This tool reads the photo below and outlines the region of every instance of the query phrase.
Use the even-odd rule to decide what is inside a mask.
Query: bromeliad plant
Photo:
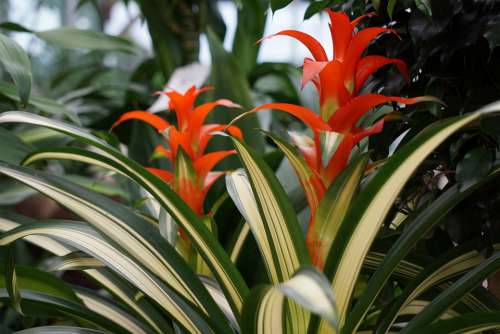
[[[368,14],[351,21],[345,13],[338,13],[328,9],[331,36],[333,45],[333,55],[330,60],[322,45],[310,35],[296,30],[285,30],[267,37],[288,36],[296,39],[306,46],[313,58],[304,58],[302,81],[302,87],[311,81],[315,85],[319,98],[319,115],[313,111],[304,107],[285,103],[268,103],[255,108],[251,112],[266,109],[275,109],[284,111],[300,119],[313,131],[313,138],[292,132],[290,136],[301,155],[277,137],[270,136],[287,156],[295,171],[306,194],[310,210],[310,219],[307,236],[307,243],[315,265],[322,267],[332,241],[331,236],[336,233],[322,223],[326,220],[321,209],[317,214],[320,202],[329,186],[347,164],[353,148],[366,137],[381,132],[384,124],[384,117],[368,127],[361,124],[363,119],[371,109],[388,102],[395,102],[408,105],[420,102],[438,100],[428,96],[412,98],[407,98],[370,93],[363,91],[363,87],[368,78],[385,65],[394,64],[409,83],[409,74],[406,64],[401,60],[375,55],[363,56],[364,51],[373,40],[382,34],[388,33],[395,34],[391,29],[375,27],[357,30],[357,26],[363,19],[373,15]]]
[[[150,217],[56,175],[6,163],[0,164],[0,173],[25,184],[48,196],[74,212],[83,221],[32,221],[17,215],[0,212],[0,246],[7,246],[22,237],[56,255],[46,269],[52,271],[81,270],[111,294],[102,294],[69,285],[54,276],[34,268],[15,267],[11,257],[7,255],[0,294],[2,301],[9,299],[16,310],[35,315],[41,310],[95,329],[71,328],[44,328],[37,331],[62,331],[70,333],[235,333],[383,333],[399,331],[405,333],[443,333],[474,332],[500,327],[499,303],[485,298],[481,282],[500,267],[500,252],[485,259],[469,244],[422,264],[411,257],[414,245],[454,207],[463,199],[499,174],[500,166],[495,164],[486,176],[464,185],[452,185],[430,205],[407,217],[394,232],[395,240],[385,251],[372,247],[399,193],[421,162],[449,137],[465,127],[474,126],[481,117],[500,110],[499,102],[474,113],[444,120],[432,125],[401,147],[370,177],[363,175],[369,158],[367,153],[356,156],[334,177],[322,185],[326,188],[315,212],[323,218],[331,245],[327,250],[322,273],[310,265],[312,261],[299,220],[285,191],[269,166],[234,131],[231,140],[246,172],[234,171],[226,176],[228,191],[247,222],[231,248],[226,251],[202,219],[200,206],[182,198],[182,190],[171,183],[179,166],[174,159],[183,156],[202,159],[200,132],[191,131],[196,108],[192,108],[197,89],[174,101],[179,123],[175,128],[149,114],[137,113],[126,116],[145,120],[166,135],[173,164],[173,176],[165,180],[157,176],[163,172],[145,169],[114,147],[85,129],[25,112],[12,111],[0,114],[0,123],[18,123],[42,126],[73,138],[79,145],[37,151],[27,156],[22,164],[29,165],[46,159],[73,160],[97,166],[128,177],[150,194],[181,228],[209,269],[212,278],[197,275],[193,268],[161,234],[159,217]],[[250,233],[254,234],[270,285],[248,286],[234,263],[241,254],[241,245]],[[400,289],[386,307],[377,302],[383,288]],[[333,125],[310,112],[296,113],[310,123]],[[305,175],[313,169],[304,162],[296,163],[292,159],[304,159],[296,153],[287,155],[295,166],[308,166]],[[362,270],[370,276],[355,295],[356,283],[362,281]],[[284,150],[295,149],[284,141],[278,141]],[[173,141],[167,127],[182,139]],[[338,134],[346,136],[356,131],[350,128]],[[195,175],[197,184],[201,186],[200,173]],[[343,107],[339,105],[332,117],[340,113]]]
[[[204,103],[195,107],[195,102],[198,96],[211,88],[207,87],[198,89],[193,85],[183,94],[174,90],[160,93],[166,95],[169,100],[168,110],[174,112],[176,116],[177,126],[171,124],[159,116],[146,111],[137,110],[124,113],[113,126],[113,128],[128,120],[140,120],[152,126],[163,136],[168,147],[159,144],[155,150],[156,154],[168,159],[172,166],[171,171],[149,167],[147,170],[164,180],[201,219],[205,215],[203,206],[206,195],[212,186],[223,173],[211,171],[221,160],[235,153],[234,150],[217,151],[208,153],[205,152],[213,133],[227,128],[228,132],[237,138],[242,139],[242,132],[235,126],[227,126],[223,124],[204,124],[206,118],[213,109],[219,106],[231,108],[240,108],[242,107],[226,99],[220,99],[216,101]],[[198,271],[202,271],[200,262],[196,260],[196,255],[184,233],[181,229],[178,233],[183,237],[178,244],[186,258],[191,260]],[[171,231],[178,231],[172,226],[166,226],[165,229]],[[169,220],[166,224],[173,225],[173,221]],[[173,240],[178,240],[174,234]],[[213,227],[208,223],[209,228]]]

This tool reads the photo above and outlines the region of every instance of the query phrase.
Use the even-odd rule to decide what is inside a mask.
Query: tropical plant
[[[164,136],[169,146],[157,149],[171,159],[173,176],[163,170],[149,170],[128,157],[107,135],[99,137],[92,131],[73,124],[22,111],[8,111],[0,114],[0,124],[17,123],[50,129],[72,139],[71,143],[63,147],[41,149],[27,155],[20,166],[7,162],[0,164],[0,174],[22,183],[51,198],[77,215],[81,220],[32,220],[11,212],[0,211],[0,245],[7,247],[0,297],[19,313],[70,319],[81,327],[39,327],[24,332],[102,333],[172,333],[177,332],[202,333],[363,333],[382,333],[400,331],[405,333],[478,332],[500,327],[499,305],[480,284],[486,277],[500,268],[500,253],[495,251],[485,259],[470,242],[436,258],[418,259],[413,247],[461,201],[494,179],[500,171],[500,164],[494,163],[482,177],[451,185],[430,204],[405,215],[392,216],[391,211],[406,183],[425,159],[455,133],[476,127],[479,121],[500,110],[498,102],[471,113],[434,123],[395,151],[392,155],[366,172],[371,153],[361,150],[350,159],[339,159],[339,172],[319,177],[325,192],[320,196],[314,216],[322,217],[326,232],[317,236],[327,241],[322,273],[313,266],[304,231],[308,222],[301,223],[287,194],[276,176],[259,152],[243,141],[236,128],[224,125],[203,130],[204,116],[217,104],[235,107],[225,99],[192,107],[199,90],[192,88],[187,93],[167,92],[177,117],[176,128],[159,116],[139,111],[124,114],[117,124],[135,118],[151,124]],[[358,122],[370,106],[388,100],[414,102],[418,100],[357,94],[355,76],[334,76],[341,79],[330,92],[347,91],[345,100],[329,101],[330,82],[322,81],[322,72],[329,68],[345,70],[343,61],[316,60],[305,67],[307,75],[319,85],[325,119],[300,106],[274,104],[273,108],[286,110],[301,119],[314,130],[316,160],[307,161],[308,151],[302,149],[304,157],[284,140],[275,139],[300,176],[311,177],[339,146],[323,144],[320,131],[336,132],[335,137],[356,139]],[[213,153],[205,153],[200,135],[214,136],[217,129],[227,129],[229,139],[244,168],[226,174],[227,190],[246,222],[239,231],[231,248],[224,248],[211,224],[206,224],[202,196],[194,200],[193,193],[177,186],[187,177],[202,193],[210,168],[196,169],[197,162]],[[68,160],[91,165],[129,179],[145,193],[145,199],[162,209],[149,215],[52,173],[25,167],[49,160]],[[234,262],[244,255],[241,247],[252,234],[267,272],[267,284],[258,286],[245,280]],[[11,245],[21,237],[55,255],[44,266],[44,270],[16,265]],[[182,256],[163,228],[176,223],[208,269],[203,274]],[[67,283],[46,271],[81,271],[109,293],[100,293]],[[342,110],[364,96],[371,97],[354,115]],[[343,36],[352,36],[352,26],[344,15],[330,14],[350,29]],[[301,180],[307,192],[314,192]],[[348,68],[356,68],[356,58]],[[348,152],[356,145],[350,141]],[[328,122],[338,115],[334,125]]]

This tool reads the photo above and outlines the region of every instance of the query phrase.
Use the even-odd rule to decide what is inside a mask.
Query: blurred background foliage
[[[130,157],[145,165],[161,165],[163,161],[150,159],[158,138],[151,129],[140,124],[127,124],[111,135],[107,130],[123,112],[135,109],[148,109],[156,99],[151,93],[161,90],[178,68],[198,61],[208,67],[210,74],[206,83],[215,87],[205,99],[228,98],[242,105],[245,110],[267,101],[290,102],[314,107],[310,87],[300,91],[299,68],[293,53],[305,53],[299,44],[276,44],[273,54],[262,55],[267,42],[272,49],[273,41],[255,42],[275,31],[280,17],[293,17],[299,25],[303,18],[314,36],[325,36],[325,22],[318,12],[327,7],[345,11],[353,17],[369,12],[379,13],[362,22],[366,25],[386,25],[396,30],[401,39],[385,36],[368,52],[402,59],[410,66],[411,84],[407,86],[394,69],[386,67],[371,78],[368,86],[385,94],[410,96],[433,95],[443,100],[447,106],[422,105],[396,112],[382,134],[373,136],[368,144],[374,161],[382,160],[432,122],[447,117],[467,113],[498,99],[500,95],[500,6],[497,1],[451,0],[335,0],[309,1],[265,0],[32,0],[18,1],[0,0],[0,33],[17,41],[28,53],[33,77],[29,104],[22,103],[9,73],[3,67],[0,73],[0,111],[25,110],[76,123],[92,129],[109,142],[126,144]],[[470,182],[487,174],[500,157],[500,119],[494,117],[452,138],[422,164],[393,209],[393,217],[419,210],[453,184]],[[500,184],[493,182],[487,188],[466,199],[416,248],[425,256],[435,256],[456,245],[477,239],[477,248],[488,254],[494,242],[500,242]],[[265,113],[241,123],[247,142],[265,155],[278,171],[287,190],[294,195],[297,208],[304,209],[305,202],[294,175],[257,129],[259,121],[264,128],[280,132],[287,129],[303,129],[303,125],[291,117],[277,113]],[[46,167],[84,185],[142,209],[142,196],[129,182],[77,163],[52,162]],[[0,127],[0,159],[18,164],[33,148],[67,145],[67,139],[45,129],[22,126]],[[23,186],[1,178],[0,206],[4,209],[12,208],[34,218],[65,217],[68,213]],[[218,226],[222,239],[230,243],[232,232],[240,222],[231,220],[234,207],[226,200],[218,212],[225,226]],[[36,250],[22,243],[16,243],[20,263],[31,264],[41,261]],[[1,323],[12,326],[19,318],[5,307],[0,315]],[[215,121],[225,123],[235,117],[240,111],[214,112]],[[259,281],[258,272],[248,263],[241,266],[247,280]],[[222,187],[214,187],[212,204],[222,195]],[[372,111],[376,114],[388,113],[388,106]],[[222,139],[214,142],[215,147],[229,144]],[[34,326],[29,318],[24,318],[25,326]],[[236,166],[236,160],[229,160],[226,167]],[[117,29],[114,25],[118,18],[122,24]],[[392,230],[387,229],[387,239],[391,239]],[[249,242],[248,253],[255,246]],[[288,21],[278,27],[291,26]]]

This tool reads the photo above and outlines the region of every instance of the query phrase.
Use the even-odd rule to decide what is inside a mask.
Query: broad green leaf
[[[432,16],[432,8],[430,0],[415,0],[415,3],[418,9],[430,17]]]
[[[459,334],[466,333],[470,334],[477,333],[482,333],[486,331],[493,330],[500,328],[500,312],[496,311],[497,312],[475,312],[462,315],[450,319],[437,321],[421,329],[418,333],[427,334],[441,333],[454,334]]]
[[[306,20],[310,18],[314,15],[320,12],[331,5],[331,4],[335,2],[335,0],[319,0],[321,1],[317,1],[311,2],[306,11],[304,15],[304,20]]]
[[[464,275],[438,296],[421,312],[416,315],[403,329],[402,333],[413,333],[417,330],[425,327],[437,319],[448,309],[452,307],[466,294],[478,285],[490,275],[496,272],[500,267],[500,252],[498,252],[485,260],[475,268],[468,272]]]
[[[47,152],[34,155],[26,159],[26,163],[45,158],[71,159],[93,164],[119,172],[134,180],[152,195],[169,213],[190,238],[199,253],[210,268],[221,286],[235,314],[240,314],[244,297],[248,291],[247,285],[223,248],[204,224],[197,216],[168,185],[150,173],[132,160],[124,156],[114,148],[92,134],[87,130],[58,121],[34,115],[18,112],[5,112],[0,115],[0,123],[8,123],[17,122],[42,126],[60,132],[99,149],[101,154],[74,149],[67,150],[61,149],[52,154]]]
[[[50,43],[52,43],[65,48],[79,48],[92,50],[115,51],[120,51],[128,53],[138,54],[142,53],[140,49],[130,41],[124,38],[105,34],[101,32],[89,30],[84,30],[71,27],[62,27],[51,30],[35,32],[36,36]]]
[[[81,300],[77,297],[75,293],[66,283],[56,276],[35,268],[23,266],[16,266],[16,275],[17,281],[16,283],[19,289],[33,291],[48,294],[53,296],[60,297],[78,304],[82,304]],[[0,288],[4,288],[7,287],[3,284],[8,276],[8,272],[0,272]]]
[[[17,334],[105,334],[108,332],[98,330],[80,327],[64,326],[43,326],[39,327],[35,327],[15,332]]]
[[[20,315],[24,315],[21,306],[21,298],[16,271],[15,261],[13,255],[12,249],[12,245],[7,245],[6,250],[4,268],[4,281],[6,290],[10,298],[11,305]]]
[[[104,329],[106,332],[110,332],[118,334],[132,334],[128,330],[111,322],[107,319],[96,313],[88,309],[84,306],[80,304],[60,297],[33,291],[25,290],[21,290],[22,303],[22,307],[26,315],[38,317],[45,316],[54,316],[63,317],[75,320],[76,322],[83,321],[90,323],[96,326],[100,329]],[[4,302],[8,300],[8,295],[5,289],[1,288],[0,291],[0,301]]]
[[[482,115],[499,110],[500,103],[493,103],[474,113],[437,122],[425,129],[408,143],[402,147],[392,156],[380,168],[353,203],[341,225],[338,235],[333,244],[325,266],[325,271],[332,280],[332,288],[337,300],[340,323],[343,327],[346,318],[348,306],[352,297],[352,293],[364,260],[385,218],[398,194],[421,162],[436,148],[445,140],[463,127],[479,119]],[[348,327],[351,332],[355,331],[359,324],[358,322],[352,327]],[[350,315],[350,326],[355,322]],[[362,319],[355,317],[356,321]]]
[[[224,98],[229,99],[241,105],[246,109],[251,109],[253,105],[250,88],[246,77],[236,58],[225,50],[217,35],[209,28],[207,34],[212,60],[212,70],[210,79],[210,83],[215,87],[214,94],[214,98]],[[246,142],[260,152],[264,152],[264,140],[257,129],[260,128],[257,115],[251,115],[238,123],[239,128],[242,130]],[[211,123],[229,124],[232,120],[240,114],[240,110],[228,110],[218,113],[211,113],[208,117],[208,121]],[[231,145],[224,142],[220,142],[221,138],[214,138],[216,144],[226,149]]]
[[[479,147],[467,153],[461,161],[457,164],[455,177],[459,185],[459,186],[467,188],[471,185],[475,183],[482,178],[484,178],[490,171],[493,161],[492,153],[488,149]]]
[[[163,240],[157,229],[121,205],[107,198],[57,177],[27,169],[0,166],[0,172],[24,183],[47,195],[68,208],[83,218],[101,233],[111,240],[118,249],[115,253],[125,252],[130,258],[130,265],[135,265],[137,269],[142,271],[146,268],[157,276],[181,297],[195,306],[194,310],[199,309],[200,314],[207,317],[214,327],[222,326],[217,330],[224,332],[226,323],[214,323],[215,319],[224,317],[198,279],[174,249]],[[160,293],[162,301],[160,304],[170,312],[178,312],[179,304],[174,297],[157,288],[158,282],[151,281],[151,287],[156,294]],[[183,319],[194,325],[186,315],[180,314]],[[134,283],[138,288],[142,288],[140,283],[137,279]],[[109,261],[104,261],[98,257],[102,261],[109,265]],[[116,271],[120,271],[118,267],[114,266]],[[95,250],[92,255],[96,257]],[[137,277],[138,273],[133,276]]]
[[[22,104],[25,106],[27,105],[30,97],[32,81],[31,64],[27,54],[15,41],[0,33],[0,61],[3,65],[5,69],[11,76],[17,88],[19,98]]]
[[[28,103],[42,111],[57,117],[61,118],[65,117],[69,120],[78,125],[80,125],[80,121],[76,113],[69,109],[68,109],[62,104],[56,101],[46,97],[36,96],[32,95]],[[20,101],[20,100],[16,93],[15,87],[11,84],[4,82],[0,82],[0,94],[4,95],[10,99],[16,101]]]
[[[19,164],[26,155],[32,151],[33,151],[33,147],[28,145],[20,139],[13,133],[5,129],[0,128],[0,152],[2,152],[0,156],[0,160],[14,164]],[[4,196],[1,193],[0,196]],[[3,187],[2,190],[3,193]]]
[[[337,318],[334,299],[328,281],[324,275],[312,267],[303,267],[290,280],[275,286],[260,286],[252,290],[244,309],[243,316],[243,333],[271,333],[276,334],[283,333],[287,333],[285,321],[285,296],[291,300],[314,313],[319,315],[327,321],[335,332],[337,331]]]
[[[434,226],[442,220],[451,209],[460,203],[463,199],[500,174],[500,165],[495,165],[488,176],[471,185],[467,188],[462,188],[457,184],[451,187],[447,190],[425,209],[421,211],[408,222],[408,227],[392,246],[376,269],[369,282],[367,287],[351,312],[347,325],[352,325],[356,322],[361,320],[382,289],[386,281],[418,241]]]
[[[408,284],[400,295],[394,300],[389,309],[384,312],[380,322],[375,333],[385,333],[392,324],[401,309],[403,309],[414,299],[431,287],[465,272],[481,263],[483,256],[473,249],[474,243],[471,243],[456,247],[446,254],[441,257],[424,269]]]

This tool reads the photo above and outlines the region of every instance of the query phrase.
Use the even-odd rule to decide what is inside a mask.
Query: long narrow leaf
[[[32,80],[31,64],[27,54],[16,42],[4,35],[0,33],[0,60],[6,70],[11,76],[17,87],[19,98],[23,105],[27,105],[28,101],[30,97]]]

